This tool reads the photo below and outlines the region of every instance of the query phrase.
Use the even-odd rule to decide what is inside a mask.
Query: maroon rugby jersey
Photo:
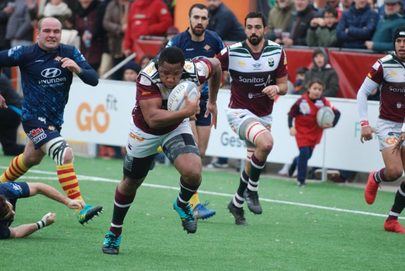
[[[161,81],[159,75],[157,68],[157,60],[153,59],[140,73],[136,83],[136,104],[132,112],[133,121],[136,126],[145,132],[156,135],[163,135],[175,129],[183,120],[179,121],[179,123],[162,128],[156,129],[149,127],[145,120],[139,105],[139,101],[149,99],[160,98],[163,100],[162,105],[162,109],[167,109],[167,99],[172,89],[165,87]],[[205,58],[200,58],[190,61],[186,61],[183,70],[181,81],[191,81],[199,85],[200,85],[208,80],[211,74],[212,66],[210,61]]]
[[[267,86],[276,84],[276,79],[287,75],[287,62],[285,53],[281,46],[269,40],[265,40],[265,44],[261,53],[256,54],[252,53],[245,41],[237,43],[223,49],[217,57],[220,61],[221,65],[223,71],[229,70],[231,81],[231,96],[229,106],[231,108],[247,109],[258,116],[263,116],[271,114],[273,107],[274,100],[271,99],[261,91]]]
[[[380,112],[379,116],[380,118],[396,122],[404,122],[405,114],[405,63],[400,61],[400,60],[392,55],[387,55],[380,59],[372,66],[371,70],[367,76],[379,85],[380,97]]]

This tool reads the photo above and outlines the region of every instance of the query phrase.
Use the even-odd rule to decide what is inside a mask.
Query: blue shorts
[[[61,127],[57,127],[38,120],[29,120],[27,121],[23,121],[22,124],[24,130],[30,140],[34,143],[35,149],[38,149],[43,145],[53,139],[60,136],[60,133]]]
[[[199,103],[200,109],[200,113],[196,115],[196,126],[210,126],[211,124],[211,114],[208,115],[208,117],[205,117],[204,115],[206,111],[207,107],[208,95],[208,93],[202,93],[200,99],[200,105]]]

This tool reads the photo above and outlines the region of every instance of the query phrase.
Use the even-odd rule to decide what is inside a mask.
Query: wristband
[[[38,220],[40,221],[36,222],[36,224],[38,228],[38,230],[41,229],[46,226],[46,223],[42,220]]]
[[[369,126],[369,122],[367,120],[364,120],[360,121],[361,128],[362,127]]]

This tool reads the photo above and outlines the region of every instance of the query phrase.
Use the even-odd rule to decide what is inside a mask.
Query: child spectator
[[[135,61],[131,61],[124,65],[122,69],[123,71],[123,76],[122,80],[124,81],[131,82],[136,82],[136,80],[141,69],[141,68]]]
[[[319,79],[324,83],[324,88],[323,95],[326,97],[336,97],[338,93],[339,87],[339,80],[338,76],[336,72],[329,63],[328,56],[324,49],[319,48],[314,50],[313,57],[313,63],[311,69],[306,72],[305,77],[305,86],[307,86],[309,82],[313,81],[315,79]]]
[[[338,21],[338,14],[337,10],[333,7],[327,6],[324,11],[323,18],[316,18],[312,19],[310,23],[310,27],[307,32],[306,41],[308,46],[317,47],[315,46],[324,47],[336,47],[337,45],[336,29]]]
[[[335,108],[332,105],[326,98],[322,96],[325,86],[319,79],[311,81],[307,92],[302,95],[292,106],[288,115],[288,125],[290,129],[290,135],[295,137],[296,139],[299,150],[299,155],[294,159],[288,173],[294,172],[296,167],[298,167],[297,181],[299,186],[304,186],[306,180],[308,160],[311,158],[315,146],[320,142],[323,133],[323,129],[334,127],[337,123],[341,113]],[[323,127],[319,127],[317,123],[317,111],[324,106],[327,106],[332,108],[335,114],[335,118],[332,125],[327,125]],[[293,119],[294,121],[294,127],[293,124]]]
[[[296,71],[296,78],[294,83],[294,87],[292,92],[289,92],[289,94],[302,95],[305,91],[305,75],[308,70],[308,68],[304,67],[299,67]]]

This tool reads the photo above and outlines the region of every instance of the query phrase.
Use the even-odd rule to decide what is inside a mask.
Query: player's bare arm
[[[10,238],[23,238],[29,235],[42,228],[50,225],[54,223],[56,217],[56,213],[48,213],[42,217],[42,219],[35,223],[25,224],[15,227],[11,227],[9,228],[10,232]]]
[[[198,113],[199,109],[199,98],[194,101],[189,100],[187,96],[185,96],[185,106],[181,110],[177,111],[169,111],[161,108],[162,104],[162,98],[156,98],[141,100],[138,102],[145,120],[149,127],[155,129],[169,126],[178,123],[186,118],[190,117]]]
[[[41,194],[47,197],[63,204],[67,206],[68,208],[73,209],[80,209],[84,208],[84,202],[79,200],[73,200],[63,195],[59,192],[53,187],[42,183],[28,183],[28,184],[30,191],[30,196],[35,196],[33,195]]]
[[[266,87],[261,91],[269,97],[269,98],[274,100],[277,95],[285,95],[287,91],[287,76],[282,76],[284,77],[278,78],[276,80],[276,84],[274,85],[270,85]]]
[[[216,58],[210,58],[208,59],[212,65],[212,73],[209,80],[209,98],[207,104],[207,109],[205,113],[205,117],[208,117],[208,114],[212,113],[212,118],[211,125],[215,127],[216,129],[217,119],[217,103],[216,105],[218,91],[220,86],[222,73],[221,69],[221,65],[220,61]]]

